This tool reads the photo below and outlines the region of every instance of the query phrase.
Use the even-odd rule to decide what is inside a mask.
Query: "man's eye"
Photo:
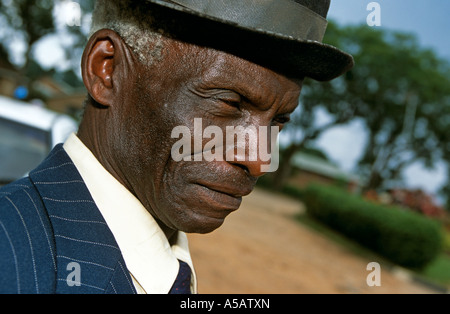
[[[231,107],[233,107],[237,109],[240,109],[242,99],[240,95],[234,92],[226,92],[219,94],[214,97],[215,98],[219,101]]]
[[[224,99],[221,99],[221,101],[230,106],[235,108],[240,109],[240,101]]]

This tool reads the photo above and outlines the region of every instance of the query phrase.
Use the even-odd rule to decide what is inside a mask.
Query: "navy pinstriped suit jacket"
[[[111,232],[99,211],[75,166],[60,144],[54,148],[45,161],[27,176],[0,189],[0,293],[129,293],[136,293],[121,253]],[[78,271],[81,285],[73,285],[74,270]],[[71,262],[77,263],[79,268],[73,268]]]

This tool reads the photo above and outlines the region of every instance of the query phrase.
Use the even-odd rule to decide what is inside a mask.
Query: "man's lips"
[[[229,184],[224,184],[212,182],[206,182],[198,181],[197,184],[201,186],[205,187],[213,191],[220,193],[225,194],[232,197],[241,199],[242,197],[247,195],[251,193],[253,189],[253,186],[244,186],[240,187],[228,185]]]
[[[232,212],[236,210],[240,207],[242,200],[242,196],[250,193],[249,189],[245,190],[245,191],[224,185],[213,183],[198,182],[194,184],[198,187],[196,196],[200,202],[205,203],[215,209],[214,211],[208,213],[209,216],[218,218],[223,219],[227,215]]]

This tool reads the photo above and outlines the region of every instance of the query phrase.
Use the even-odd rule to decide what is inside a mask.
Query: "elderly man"
[[[325,29],[329,0],[231,0],[227,1],[187,0],[172,1],[150,0],[98,0],[93,15],[92,34],[82,57],[82,76],[88,93],[84,115],[78,133],[54,149],[43,163],[26,177],[0,190],[0,291],[10,293],[196,293],[196,279],[185,232],[206,233],[219,227],[227,215],[239,207],[242,196],[249,194],[268,161],[261,158],[242,158],[232,145],[232,158],[189,158],[205,150],[211,137],[195,138],[194,121],[201,121],[201,132],[209,127],[226,132],[228,126],[281,129],[297,106],[303,79],[329,80],[347,71],[353,64],[351,56],[321,42]],[[182,152],[183,158],[174,160],[173,153],[179,140],[172,131],[181,125],[192,132],[193,149]],[[209,152],[222,152],[219,145],[214,145]]]

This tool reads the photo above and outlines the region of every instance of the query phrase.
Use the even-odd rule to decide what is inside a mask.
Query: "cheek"
[[[157,170],[161,168],[159,164],[167,158],[167,153],[170,146],[165,140],[170,138],[170,132],[167,127],[167,120],[170,112],[164,112],[164,106],[160,105],[162,102],[149,87],[142,84],[137,84],[123,99],[123,108],[118,109],[118,115],[116,120],[120,121],[117,126],[113,131],[116,143],[122,154],[122,160],[126,161],[127,165],[134,168],[132,175],[144,175],[148,176],[149,169]]]

